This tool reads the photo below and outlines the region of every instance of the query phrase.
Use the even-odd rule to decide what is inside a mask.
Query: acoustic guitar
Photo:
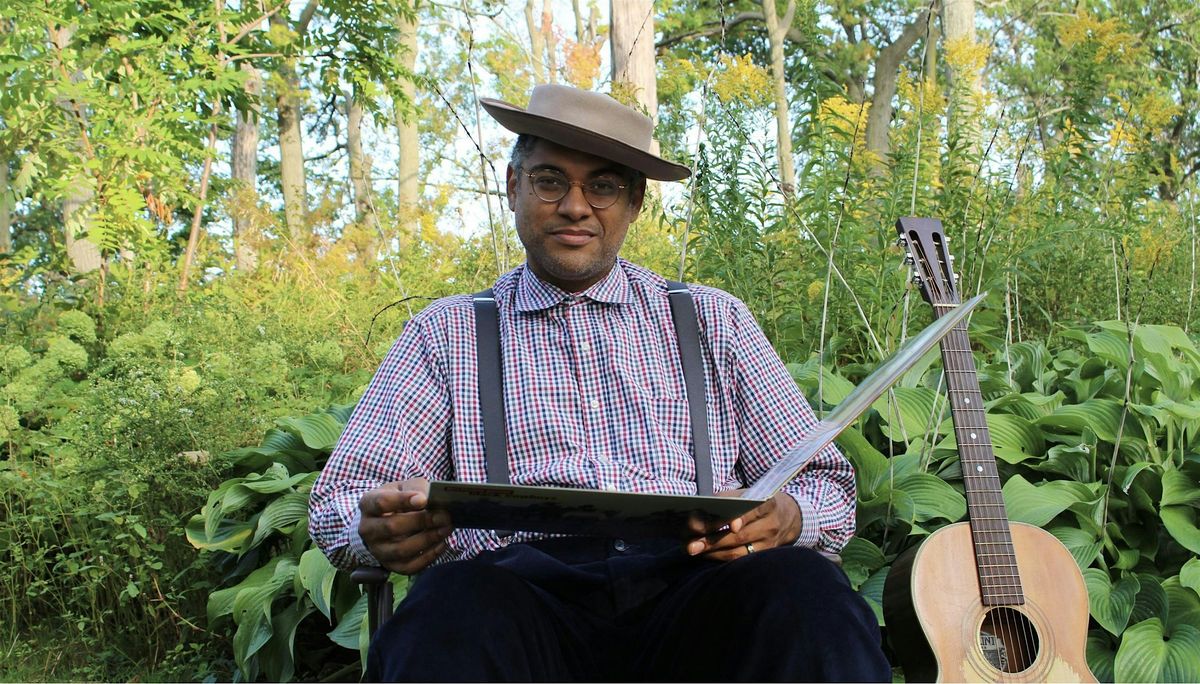
[[[941,528],[895,561],[884,584],[883,608],[889,637],[908,681],[1014,682],[1096,682],[1086,663],[1085,650],[1089,610],[1086,588],[1079,568],[1067,549],[1051,534],[1034,526],[1008,521],[965,323],[961,323],[940,342],[945,377],[970,520]],[[939,317],[960,303],[946,239],[939,220],[925,218],[901,218],[896,225],[920,290]]]

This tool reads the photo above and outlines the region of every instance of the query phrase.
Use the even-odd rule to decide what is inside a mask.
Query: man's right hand
[[[367,548],[384,568],[406,575],[412,575],[430,565],[446,549],[446,540],[452,531],[449,515],[444,512],[430,512],[425,509],[428,499],[428,481],[422,477],[398,482],[392,482],[368,491],[360,500],[361,519],[359,527],[359,534]]]

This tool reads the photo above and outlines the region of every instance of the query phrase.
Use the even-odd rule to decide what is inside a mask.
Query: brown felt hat
[[[688,167],[668,161],[650,153],[653,126],[650,118],[606,95],[561,85],[545,84],[534,87],[526,110],[496,99],[481,98],[480,102],[490,115],[511,132],[536,136],[566,147],[607,159],[644,173],[648,178],[665,181],[678,181],[692,175]]]

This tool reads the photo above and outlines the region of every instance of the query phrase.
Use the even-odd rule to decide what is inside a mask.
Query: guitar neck
[[[959,324],[940,343],[953,423],[963,478],[983,605],[1015,605],[1025,603],[995,459],[986,420],[986,413],[965,324]],[[955,307],[957,303],[935,304],[934,309],[938,316]]]

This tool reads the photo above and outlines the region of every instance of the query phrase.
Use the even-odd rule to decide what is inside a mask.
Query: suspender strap
[[[492,288],[473,295],[476,329],[476,342],[478,373],[478,393],[484,431],[484,442],[488,483],[509,484],[510,480],[507,447],[498,314]]]
[[[507,448],[498,313],[493,291],[488,289],[473,296],[476,325],[476,339],[479,401],[483,420],[487,477],[489,483],[510,484]],[[700,348],[697,315],[691,293],[684,284],[668,280],[669,300],[679,348],[691,421],[698,495],[713,494],[712,465],[706,407],[705,379]]]
[[[702,495],[713,495],[712,465],[706,407],[705,377],[702,361],[696,309],[690,292],[685,284],[668,280],[669,302],[675,327],[689,408],[697,483],[697,494]]]

